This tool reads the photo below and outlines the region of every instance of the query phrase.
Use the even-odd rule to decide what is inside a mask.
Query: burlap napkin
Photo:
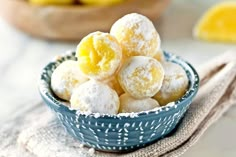
[[[120,156],[125,157],[174,157],[179,156],[182,154],[197,141],[210,125],[220,118],[222,114],[234,104],[236,104],[236,52],[228,52],[210,61],[198,69],[199,75],[200,73],[201,83],[200,90],[180,124],[174,133],[167,137],[151,145],[133,152],[122,154],[106,153],[92,150],[83,146],[64,131],[63,127],[58,123],[50,113],[44,113],[39,116],[44,117],[41,121],[39,121],[33,126],[21,132],[18,138],[18,143],[28,151],[39,157],[74,157],[78,156],[83,157],[87,157],[91,156],[98,157]]]

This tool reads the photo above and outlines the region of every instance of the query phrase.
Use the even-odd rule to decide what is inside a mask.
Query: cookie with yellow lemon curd
[[[65,61],[58,66],[54,71],[52,74],[51,81],[51,87],[54,93],[55,94],[60,98],[69,101],[72,93],[74,89],[82,83],[88,80],[88,78],[82,74],[78,67],[78,65],[76,61],[68,60],[69,61]]]
[[[177,100],[183,96],[187,90],[188,84],[188,78],[186,73],[183,68],[179,65],[171,62],[167,62],[163,64],[163,66],[165,71],[165,75],[164,80],[162,86],[160,90],[154,97],[160,104],[162,106],[163,106],[169,103]]]
[[[76,55],[78,60],[78,64],[81,71],[87,76],[94,79],[99,80],[105,79],[108,78],[115,73],[119,66],[122,58],[122,50],[120,45],[116,39],[116,38],[111,35],[107,33],[99,32],[95,32],[90,34],[83,38],[77,47],[77,50]]]
[[[228,1],[217,4],[209,9],[202,17],[196,25],[193,31],[195,37],[196,37],[203,40],[210,41],[232,42],[236,42],[236,2],[234,1]]]
[[[122,113],[127,113],[138,112],[151,110],[155,108],[160,107],[159,103],[154,99],[150,98],[138,99],[133,98],[133,97],[126,93],[120,96],[120,107],[119,112]]]
[[[119,105],[120,105],[119,98],[116,92],[113,90],[107,85],[100,82],[93,80],[91,80],[84,83],[77,88],[75,90],[72,95],[70,102],[71,102],[71,108],[74,109],[79,110],[82,112],[96,113],[107,114],[116,114],[118,113]]]
[[[121,44],[123,50],[123,54],[129,57],[130,56],[148,56],[152,57],[156,54],[160,47],[161,42],[160,39],[159,35],[154,26],[152,22],[146,17],[142,15],[136,13],[132,13],[127,15],[126,15],[114,23],[110,31],[111,34],[114,35]]]
[[[150,57],[142,56],[134,56],[129,58],[121,68],[118,74],[118,82],[119,80],[121,86],[125,91],[127,93],[136,98],[140,99],[154,96],[160,89],[161,88],[164,77],[164,71],[162,65],[155,59]]]

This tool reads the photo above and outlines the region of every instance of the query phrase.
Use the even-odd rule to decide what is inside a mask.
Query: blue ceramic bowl
[[[92,147],[98,150],[119,152],[122,151],[128,151],[139,148],[152,143],[157,140],[166,136],[176,127],[191,103],[198,90],[199,84],[199,78],[197,73],[191,65],[179,57],[169,53],[164,53],[167,60],[178,64],[183,67],[187,74],[189,81],[189,85],[188,90],[182,98],[170,105],[165,106],[155,110],[140,112],[136,114],[100,115],[92,114],[86,115],[70,109],[66,106],[56,97],[54,95],[50,87],[51,74],[59,64],[66,60],[76,60],[74,51],[59,57],[47,65],[43,70],[40,78],[39,89],[41,95],[44,101],[56,114],[58,118],[69,133],[85,145]]]

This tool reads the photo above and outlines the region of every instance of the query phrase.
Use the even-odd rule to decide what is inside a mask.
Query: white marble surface
[[[13,114],[15,110],[20,110],[22,106],[41,101],[37,88],[37,80],[39,76],[40,69],[56,54],[60,54],[69,49],[75,49],[78,42],[73,43],[50,41],[35,38],[28,36],[5,23],[3,19],[0,18],[0,96],[1,100],[0,107],[0,122],[3,122]],[[166,50],[177,54],[183,57],[195,66],[197,66],[211,58],[230,49],[236,49],[236,45],[231,44],[213,43],[204,42],[193,39],[192,34],[192,28],[203,12],[208,7],[220,0],[197,1],[199,0],[174,0],[162,18],[155,22],[157,29],[160,33],[162,40],[162,48]],[[236,140],[235,136],[236,128],[236,107],[233,107],[214,125],[210,128],[206,132],[199,142],[183,155],[185,157],[197,157],[201,156],[214,157],[236,157]]]

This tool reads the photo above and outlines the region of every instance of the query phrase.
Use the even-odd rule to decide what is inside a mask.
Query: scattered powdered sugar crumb
[[[75,51],[73,50],[67,50],[65,53],[65,55],[73,55],[71,54]]]
[[[176,105],[175,102],[171,102],[166,105],[167,106],[172,107]]]
[[[89,155],[93,156],[95,153],[95,149],[94,148],[90,148],[88,151]]]
[[[118,118],[125,117],[134,118],[139,117],[139,114],[146,113],[144,114],[149,114],[149,112],[161,111],[163,107],[157,107],[151,110],[138,112],[123,113],[119,113],[116,115],[102,114],[98,113],[86,112],[80,112],[79,109],[76,113],[77,115],[81,115],[82,114],[86,116],[93,115],[94,118],[99,118],[103,116],[107,116],[111,117],[113,116]],[[171,102],[169,103],[165,106],[172,107],[176,105],[175,102]],[[125,127],[129,127],[130,124],[129,123],[125,123]]]
[[[59,55],[58,55],[54,57],[52,57],[54,58],[50,61],[55,62],[61,59],[63,57]]]
[[[106,116],[113,117],[113,116],[118,118],[125,117],[134,118],[139,117],[139,114],[144,113],[148,114],[149,112],[153,112],[157,111],[157,112],[161,111],[163,107],[155,107],[157,108],[153,108],[152,110],[137,112],[123,113],[119,113],[115,115],[113,114],[114,115],[106,114],[95,113],[89,112],[82,112],[79,110],[76,111],[77,116],[78,115],[82,115],[81,114],[86,116],[93,115],[94,118],[99,118],[103,116]],[[175,102],[171,102],[167,104],[166,107],[174,107],[176,105]],[[129,123],[125,123],[125,127],[129,127],[130,124]],[[70,110],[74,110],[72,109],[68,107]],[[81,146],[84,146],[82,143]]]
[[[84,144],[80,144],[79,147],[79,148],[83,148],[84,146]]]
[[[87,115],[91,115],[92,113],[93,112],[89,111],[84,112],[86,111],[80,112],[82,111],[78,110],[76,112],[77,115],[82,115],[80,114]]]
[[[72,111],[75,110],[69,106],[68,109]],[[77,112],[79,111],[75,111]],[[78,113],[76,113],[76,114],[77,114]]]
[[[120,113],[116,116],[121,117],[128,117],[133,118],[138,117],[138,113],[130,112],[132,113]]]
[[[94,116],[94,118],[99,118],[101,115],[99,113],[95,113]]]

